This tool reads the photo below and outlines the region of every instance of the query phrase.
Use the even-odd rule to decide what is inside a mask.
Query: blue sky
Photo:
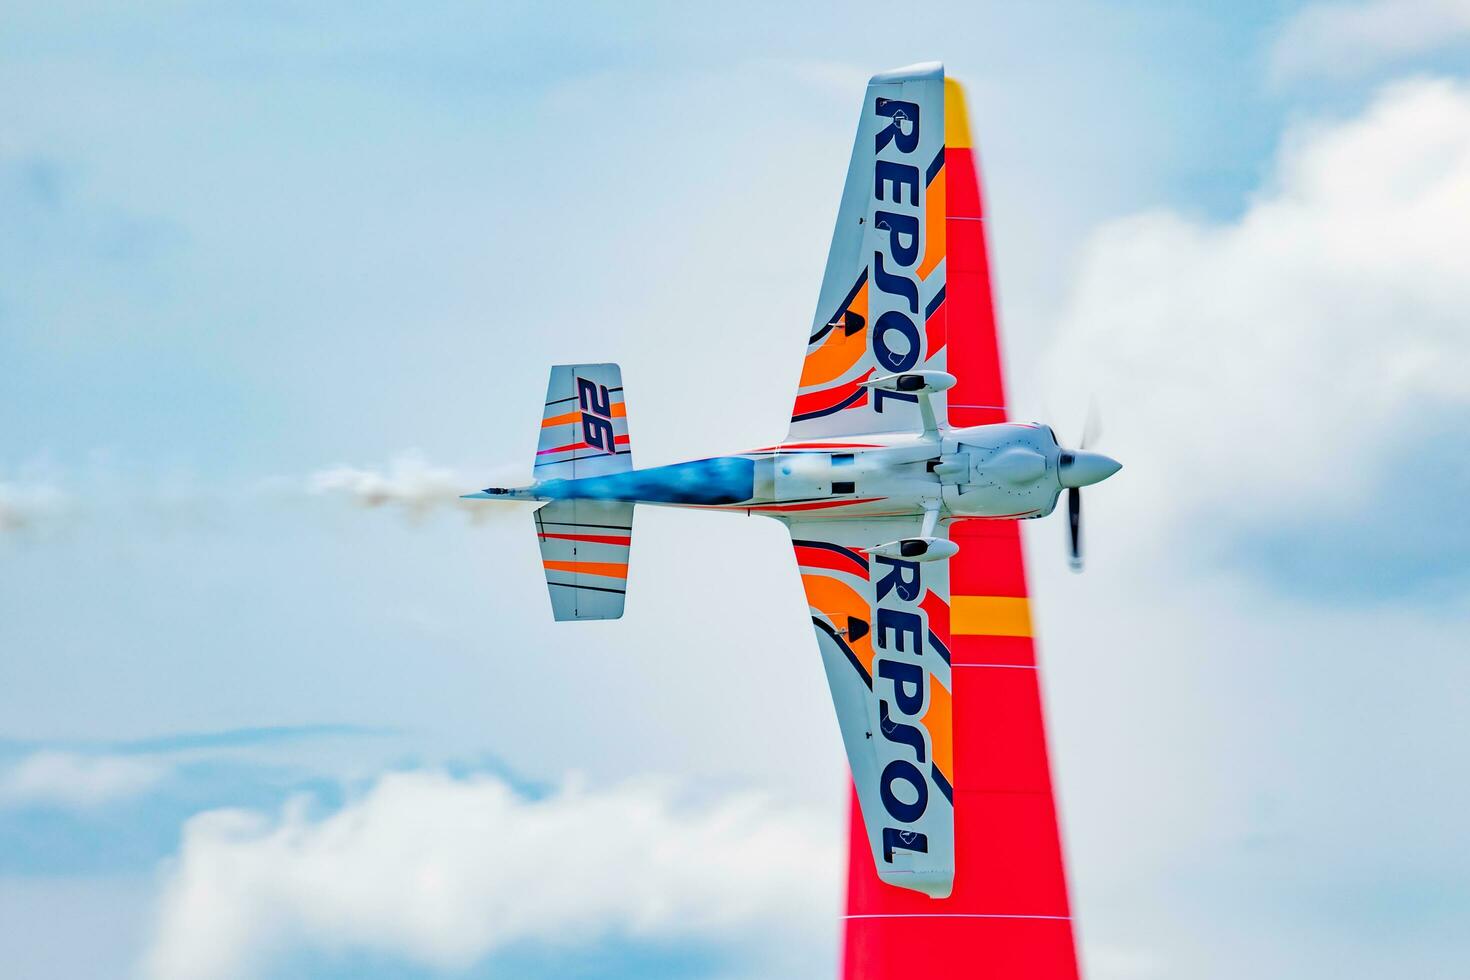
[[[596,7],[321,5],[2,5],[0,87],[0,943],[25,977],[569,976],[818,976],[834,962],[845,790],[840,745],[781,528],[721,515],[641,512],[627,618],[553,631],[525,512],[468,513],[441,498],[527,472],[548,365],[609,359],[622,363],[640,464],[767,444],[781,435],[866,76],[933,57],[970,85],[1015,406],[1065,429],[1094,395],[1104,408],[1104,443],[1128,468],[1089,499],[1090,573],[1066,575],[1057,523],[1026,527],[1057,771],[1085,964],[1094,980],[1461,973],[1470,887],[1456,814],[1469,805],[1465,642],[1470,536],[1453,503],[1469,491],[1470,343],[1463,209],[1470,206],[1470,14],[1454,0],[1381,3],[858,5],[795,12],[781,5]],[[577,895],[561,895],[454,821],[471,811],[525,834],[551,824],[599,846],[558,870]],[[762,854],[741,867],[647,868],[619,819],[691,850]],[[450,904],[403,910],[403,884],[430,873]]]

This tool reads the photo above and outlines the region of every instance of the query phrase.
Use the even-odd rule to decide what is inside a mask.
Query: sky
[[[548,365],[613,360],[623,367],[635,453],[641,466],[769,444],[782,437],[866,77],[936,57],[969,86],[1014,413],[1080,432],[1089,402],[1102,411],[1101,447],[1126,469],[1088,494],[1089,570],[1067,573],[1062,522],[1024,526],[1079,948],[1091,980],[1460,977],[1470,968],[1470,864],[1461,815],[1470,809],[1470,525],[1459,512],[1470,486],[1470,6],[1462,0],[1204,4],[1058,2],[1042,4],[679,5],[97,4],[0,4],[0,948],[13,978],[750,978],[834,975],[847,825],[843,753],[783,528],[747,517],[640,509],[626,618],[553,629],[527,510],[461,506],[457,492],[527,478]]]

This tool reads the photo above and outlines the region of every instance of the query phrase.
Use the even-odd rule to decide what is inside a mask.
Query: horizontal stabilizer
[[[619,619],[624,610],[634,504],[588,500],[566,500],[550,502],[535,512],[538,540],[555,619],[559,621]]]

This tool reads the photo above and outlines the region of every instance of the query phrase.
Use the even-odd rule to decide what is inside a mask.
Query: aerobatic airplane
[[[640,503],[732,511],[775,518],[788,526],[855,785],[845,959],[846,977],[957,976],[1068,978],[1077,972],[1043,727],[1017,521],[1049,515],[1066,488],[1073,567],[1080,564],[1080,489],[1115,474],[1120,464],[1094,451],[1063,448],[1048,425],[1007,421],[976,170],[962,89],[934,63],[876,75],[867,90],[787,436],[779,446],[648,469],[634,469],[620,368],[615,364],[562,365],[552,368],[531,487],[490,488],[468,497],[544,501],[534,516],[556,620],[616,619],[623,613],[634,509]]]

